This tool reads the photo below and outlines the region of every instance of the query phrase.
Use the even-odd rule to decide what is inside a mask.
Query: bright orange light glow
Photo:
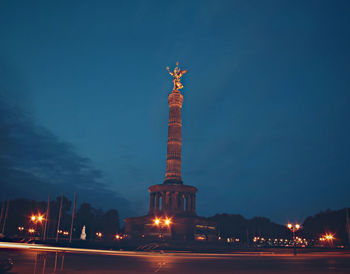
[[[116,239],[120,239],[120,235],[118,233],[115,237]]]
[[[35,221],[36,220],[36,216],[32,215],[31,218],[32,221]]]
[[[158,218],[154,219],[154,223],[155,225],[159,225],[160,224],[160,220],[161,219]]]
[[[96,236],[100,238],[102,237],[102,233],[100,232],[96,232]]]
[[[24,227],[20,227],[22,226],[18,227],[19,232],[20,231],[23,231],[24,229]]]
[[[36,231],[32,228],[31,228],[27,231],[30,233],[34,233]]]
[[[43,216],[41,215],[40,214],[37,218],[39,222],[42,222],[43,220]]]
[[[297,230],[300,229],[300,225],[298,224],[296,224],[295,227]]]
[[[64,231],[63,234],[64,235],[66,236],[70,234],[69,233],[68,231]]]
[[[167,218],[165,221],[165,224],[169,226],[171,224],[171,220]]]
[[[293,227],[292,224],[288,223],[287,227],[290,229]]]
[[[204,236],[196,236],[196,238],[194,239],[201,241],[202,241],[206,240],[206,237]]]
[[[333,240],[334,238],[335,237],[331,234],[327,234],[324,236],[326,240]]]

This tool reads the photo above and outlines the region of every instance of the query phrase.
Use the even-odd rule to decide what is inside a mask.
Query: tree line
[[[66,196],[60,196],[50,201],[49,206],[49,216],[46,215],[48,203],[44,201],[38,201],[26,199],[17,199],[6,202],[6,201],[1,202],[0,234],[4,227],[4,235],[11,237],[29,236],[29,229],[35,229],[35,236],[43,237],[45,222],[47,219],[46,234],[46,239],[55,239],[58,230],[59,232],[59,240],[68,239],[72,220],[72,202]],[[107,211],[95,208],[88,203],[82,203],[76,211],[75,214],[72,236],[73,239],[79,239],[84,225],[86,228],[86,240],[95,240],[97,232],[101,232],[104,239],[113,239],[120,230],[119,212],[115,209],[111,209]],[[31,216],[43,216],[43,221],[32,221]],[[62,208],[59,228],[58,225],[61,200],[62,197]]]
[[[47,219],[47,239],[55,239],[57,235],[57,230],[62,231],[59,235],[60,240],[68,239],[68,235],[63,235],[63,231],[70,233],[70,229],[72,218],[72,202],[66,196],[60,196],[50,201],[49,205],[49,217],[45,216],[48,204],[44,201],[38,201],[26,199],[16,199],[8,202],[4,201],[0,203],[1,208],[0,215],[0,233],[3,231],[6,236],[13,237],[19,237],[28,236],[28,229],[33,228],[36,232],[35,236],[42,236],[44,231],[44,221]],[[238,214],[217,214],[211,217],[207,217],[209,221],[216,224],[216,230],[219,237],[228,238],[232,237],[238,238],[243,242],[251,242],[252,238],[256,236],[268,238],[291,238],[291,231],[284,225],[277,224],[264,217],[255,217],[251,219],[247,219]],[[119,213],[116,209],[112,209],[105,211],[95,208],[88,203],[82,203],[76,211],[75,214],[72,239],[79,239],[84,225],[86,228],[86,240],[93,240],[97,238],[96,233],[102,233],[102,239],[109,240],[113,240],[117,233],[121,232],[119,217]],[[316,240],[326,233],[333,234],[338,245],[348,246],[350,242],[350,221],[347,215],[347,209],[350,213],[350,209],[345,208],[340,210],[327,210],[308,217],[301,224],[301,228],[298,232],[298,236]],[[43,222],[32,222],[31,216],[40,214],[45,218]],[[61,199],[62,197],[62,208],[59,228],[58,223]],[[23,231],[18,229],[23,227]]]
[[[264,217],[255,217],[251,219],[247,219],[240,215],[236,214],[217,214],[208,218],[211,221],[216,223],[218,235],[219,235],[225,238],[234,237],[238,238],[243,242],[251,242],[251,239],[256,236],[267,238],[291,238],[292,236],[291,232],[286,225],[277,224]],[[308,217],[301,224],[301,229],[297,232],[297,236],[318,241],[319,238],[328,233],[334,236],[336,245],[350,246],[350,216],[347,216],[347,210],[350,215],[350,208],[345,208],[340,210],[327,210]]]

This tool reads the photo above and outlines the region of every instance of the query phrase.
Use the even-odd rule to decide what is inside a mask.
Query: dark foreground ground
[[[67,248],[58,249],[37,245],[0,245],[0,256],[12,257],[16,261],[10,273],[100,273],[218,273],[350,273],[350,253],[337,251],[329,252],[311,252],[300,254],[296,256],[287,251],[274,250],[261,252],[239,252],[227,254],[170,253],[154,252],[103,251],[97,250],[71,249]]]

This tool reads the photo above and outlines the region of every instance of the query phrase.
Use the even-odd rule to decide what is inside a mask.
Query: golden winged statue
[[[173,76],[173,82],[174,86],[173,89],[174,91],[178,91],[183,88],[183,85],[181,84],[180,79],[184,74],[188,72],[188,70],[180,70],[179,65],[179,61],[178,63],[177,61],[176,66],[173,72],[171,72],[168,66],[166,68],[171,76]]]

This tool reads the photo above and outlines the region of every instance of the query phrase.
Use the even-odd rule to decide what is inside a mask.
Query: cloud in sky
[[[93,167],[91,160],[78,154],[72,145],[65,141],[60,139],[47,129],[35,123],[32,118],[29,109],[20,105],[26,100],[22,95],[24,90],[16,84],[14,72],[9,69],[1,68],[0,87],[0,162],[1,186],[0,199],[22,197],[36,199],[45,199],[49,193],[56,195],[63,193],[72,200],[73,193],[77,191],[80,202],[91,202],[94,206],[106,208],[117,208],[123,217],[131,213],[128,201],[115,192],[108,189],[108,182],[101,171]],[[26,81],[21,80],[22,84]]]

